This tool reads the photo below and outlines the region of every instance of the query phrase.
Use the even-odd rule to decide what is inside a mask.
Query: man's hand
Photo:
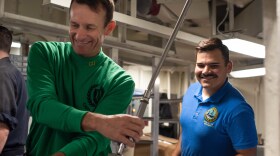
[[[251,149],[237,150],[237,153],[239,153],[235,156],[256,156],[257,154],[257,148],[249,148]]]
[[[173,152],[171,156],[180,156],[181,154],[181,134],[179,138],[179,139]]]
[[[7,137],[8,139],[9,131],[9,127],[7,126],[8,125],[2,122],[0,122],[0,155],[6,143]]]
[[[143,129],[145,125],[144,121],[138,117],[125,114],[113,115],[106,115],[90,113],[91,112],[87,113],[83,119],[82,123],[82,127],[84,131],[97,131],[111,140],[123,143],[128,146],[132,147],[136,144],[132,141],[128,139],[131,138],[136,142],[140,140],[140,138],[143,134]]]

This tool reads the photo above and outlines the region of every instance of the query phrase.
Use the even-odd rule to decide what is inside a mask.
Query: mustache
[[[202,78],[211,77],[216,78],[219,77],[215,74],[205,74],[203,73],[199,76]]]

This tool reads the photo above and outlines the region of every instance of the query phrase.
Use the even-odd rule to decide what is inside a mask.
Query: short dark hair
[[[209,38],[211,39],[207,39],[199,42],[198,47],[196,47],[197,53],[211,51],[215,49],[219,49],[221,52],[225,62],[225,64],[226,66],[229,62],[229,50],[227,46],[223,44],[221,40],[218,38]]]
[[[5,27],[0,25],[0,50],[7,52],[9,55],[10,51],[12,42],[12,33]]]
[[[83,4],[88,5],[91,9],[92,10],[96,12],[99,11],[99,9],[98,11],[100,5],[105,9],[106,13],[106,17],[104,25],[104,27],[108,25],[109,23],[113,18],[113,14],[115,9],[115,5],[114,2],[118,1],[116,0],[71,0],[70,7],[70,11],[71,9],[71,5],[72,7],[73,2],[75,2],[79,4]]]

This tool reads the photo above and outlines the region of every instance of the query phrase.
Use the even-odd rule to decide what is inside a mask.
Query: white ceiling
[[[115,17],[118,24],[118,27],[111,36],[106,39],[105,44],[105,49],[109,49],[112,47],[119,49],[119,60],[124,64],[133,64],[152,65],[152,56],[160,57],[185,3],[185,0],[119,0],[116,4],[116,10]],[[225,17],[228,4],[227,0],[192,0],[183,25],[179,32],[173,44],[164,64],[165,68],[180,69],[194,63],[195,59],[194,54],[194,46],[202,39],[217,35],[216,28],[219,23],[221,24],[220,31],[229,31],[230,26],[233,26],[230,32],[237,32],[260,40],[259,35],[262,31],[262,9],[261,0],[231,0],[234,9],[232,18],[223,23],[220,21]],[[14,38],[20,42],[29,43],[40,40],[51,41],[49,40],[67,41],[68,21],[68,8],[46,3],[47,0],[24,0],[0,0],[0,24],[10,27],[14,32]],[[240,68],[263,63],[263,60],[235,53],[230,53],[236,68]],[[157,3],[158,10],[153,10],[153,16],[148,12],[155,6],[151,5],[153,1]],[[66,4],[69,0],[65,1]]]

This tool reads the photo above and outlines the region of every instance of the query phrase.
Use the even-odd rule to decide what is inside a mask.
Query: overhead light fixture
[[[261,44],[260,44],[245,40],[236,38],[232,38],[234,39],[226,39],[222,41],[224,45],[225,44],[228,47],[230,51],[232,51],[246,55],[259,58],[265,58],[265,46]]]
[[[21,46],[21,44],[17,42],[12,42],[12,43],[11,47],[16,48],[20,48]]]
[[[50,4],[64,8],[69,8],[70,2],[71,4],[71,0],[43,0],[43,5]]]
[[[260,68],[246,69],[245,70],[233,71],[230,73],[231,76],[235,78],[246,78],[251,77],[264,76],[266,72],[265,73],[265,68],[263,67]]]

